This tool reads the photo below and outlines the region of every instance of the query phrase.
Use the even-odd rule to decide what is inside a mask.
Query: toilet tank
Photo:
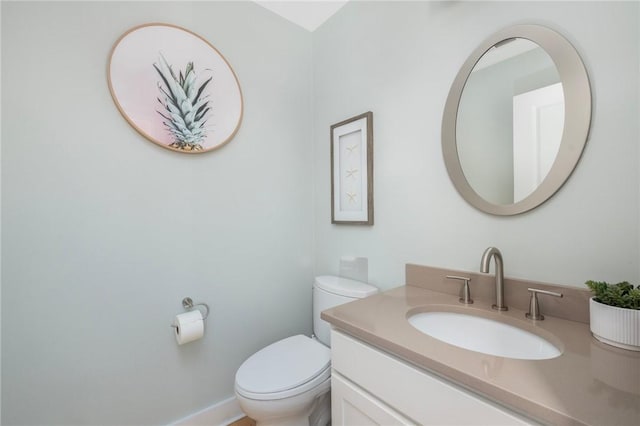
[[[314,333],[318,340],[327,346],[330,346],[330,324],[320,318],[322,311],[336,306],[369,296],[378,292],[377,288],[369,284],[354,280],[336,276],[317,276],[313,286],[313,321]]]

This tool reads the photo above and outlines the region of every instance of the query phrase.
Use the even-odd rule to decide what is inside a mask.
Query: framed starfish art
[[[332,224],[348,224],[373,225],[373,112],[367,112],[331,126],[331,190]]]

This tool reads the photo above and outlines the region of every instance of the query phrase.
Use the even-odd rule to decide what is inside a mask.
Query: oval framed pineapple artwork
[[[187,153],[200,153],[210,151],[225,145],[234,137],[241,123],[243,112],[242,94],[238,80],[231,66],[216,48],[200,36],[183,28],[168,24],[153,23],[138,26],[126,32],[114,45],[108,67],[108,81],[111,94],[117,107],[125,118],[138,132],[151,141],[170,150]]]

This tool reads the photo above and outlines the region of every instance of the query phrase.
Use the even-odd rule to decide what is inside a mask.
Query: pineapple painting
[[[116,42],[112,50],[108,68],[108,84],[114,103],[126,121],[143,137],[162,148],[185,155],[200,154],[216,150],[230,142],[238,132],[243,116],[243,99],[239,81],[230,64],[218,50],[204,38],[188,30],[174,25],[150,23],[137,26],[127,31]]]
[[[196,79],[196,74],[193,61],[187,63],[184,73],[180,70],[177,76],[162,54],[160,53],[158,63],[152,64],[162,80],[157,83],[161,95],[156,99],[162,106],[162,110],[158,111],[163,120],[163,124],[174,140],[168,147],[184,151],[203,151],[202,144],[207,134],[206,122],[211,109],[209,105],[209,95],[205,93],[205,89],[214,77],[210,77],[198,86]]]

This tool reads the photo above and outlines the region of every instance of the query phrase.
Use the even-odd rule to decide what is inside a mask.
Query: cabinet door
[[[331,387],[332,401],[332,426],[376,426],[387,425],[389,426],[408,425],[416,424],[368,393],[341,376],[337,372],[332,371]]]

